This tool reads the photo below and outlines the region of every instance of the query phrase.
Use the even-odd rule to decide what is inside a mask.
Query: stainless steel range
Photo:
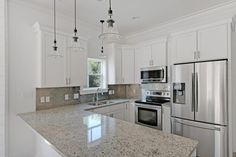
[[[162,130],[162,104],[165,103],[170,102],[170,92],[168,91],[151,90],[147,90],[144,92],[143,99],[141,100],[135,101],[135,123],[154,128]]]

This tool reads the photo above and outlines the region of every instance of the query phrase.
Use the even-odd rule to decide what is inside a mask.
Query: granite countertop
[[[19,116],[32,128],[50,144],[61,156],[66,157],[141,157],[189,157],[196,148],[198,143],[197,141],[167,133],[154,129],[134,124],[124,121],[105,116],[87,111],[84,110],[92,107],[91,105],[85,104],[81,104],[79,105],[75,105],[60,107],[53,109],[45,110],[29,113],[20,114]]]

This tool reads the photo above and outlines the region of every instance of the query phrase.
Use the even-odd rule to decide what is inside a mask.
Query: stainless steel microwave
[[[167,66],[157,66],[155,67],[141,68],[140,74],[140,78],[143,84],[150,83],[167,83]]]

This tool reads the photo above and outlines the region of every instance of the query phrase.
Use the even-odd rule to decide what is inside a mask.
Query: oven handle
[[[161,110],[163,108],[161,106],[157,106],[153,107],[152,105],[148,105],[144,104],[135,103],[136,108],[137,107],[141,107],[149,109]]]

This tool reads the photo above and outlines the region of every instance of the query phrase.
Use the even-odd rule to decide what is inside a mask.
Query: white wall
[[[37,76],[37,57],[36,52],[33,51],[35,46],[34,43],[35,33],[32,27],[35,22],[39,22],[40,24],[51,27],[53,23],[52,11],[47,10],[31,5],[26,4],[19,1],[10,1],[8,9],[9,15],[9,157],[33,157],[36,150],[35,145],[37,141],[34,133],[25,127],[23,123],[16,114],[20,113],[25,112],[35,111],[35,91]],[[79,31],[80,35],[84,37],[89,38],[88,46],[88,56],[96,57],[96,50],[101,48],[97,48],[99,44],[97,38],[98,32],[100,29],[93,28],[89,28],[88,26],[79,25]],[[71,19],[62,15],[59,15],[58,20],[58,28],[65,32],[73,32],[73,24]]]
[[[5,148],[6,132],[5,134],[6,125],[5,121],[7,120],[5,119],[6,111],[5,113],[6,107],[6,96],[5,92],[6,88],[6,75],[5,70],[6,66],[5,57],[6,56],[5,53],[6,48],[5,43],[6,42],[5,39],[6,33],[5,35],[6,27],[5,29],[6,21],[6,1],[4,0],[0,0],[0,156],[3,157],[5,156]]]

